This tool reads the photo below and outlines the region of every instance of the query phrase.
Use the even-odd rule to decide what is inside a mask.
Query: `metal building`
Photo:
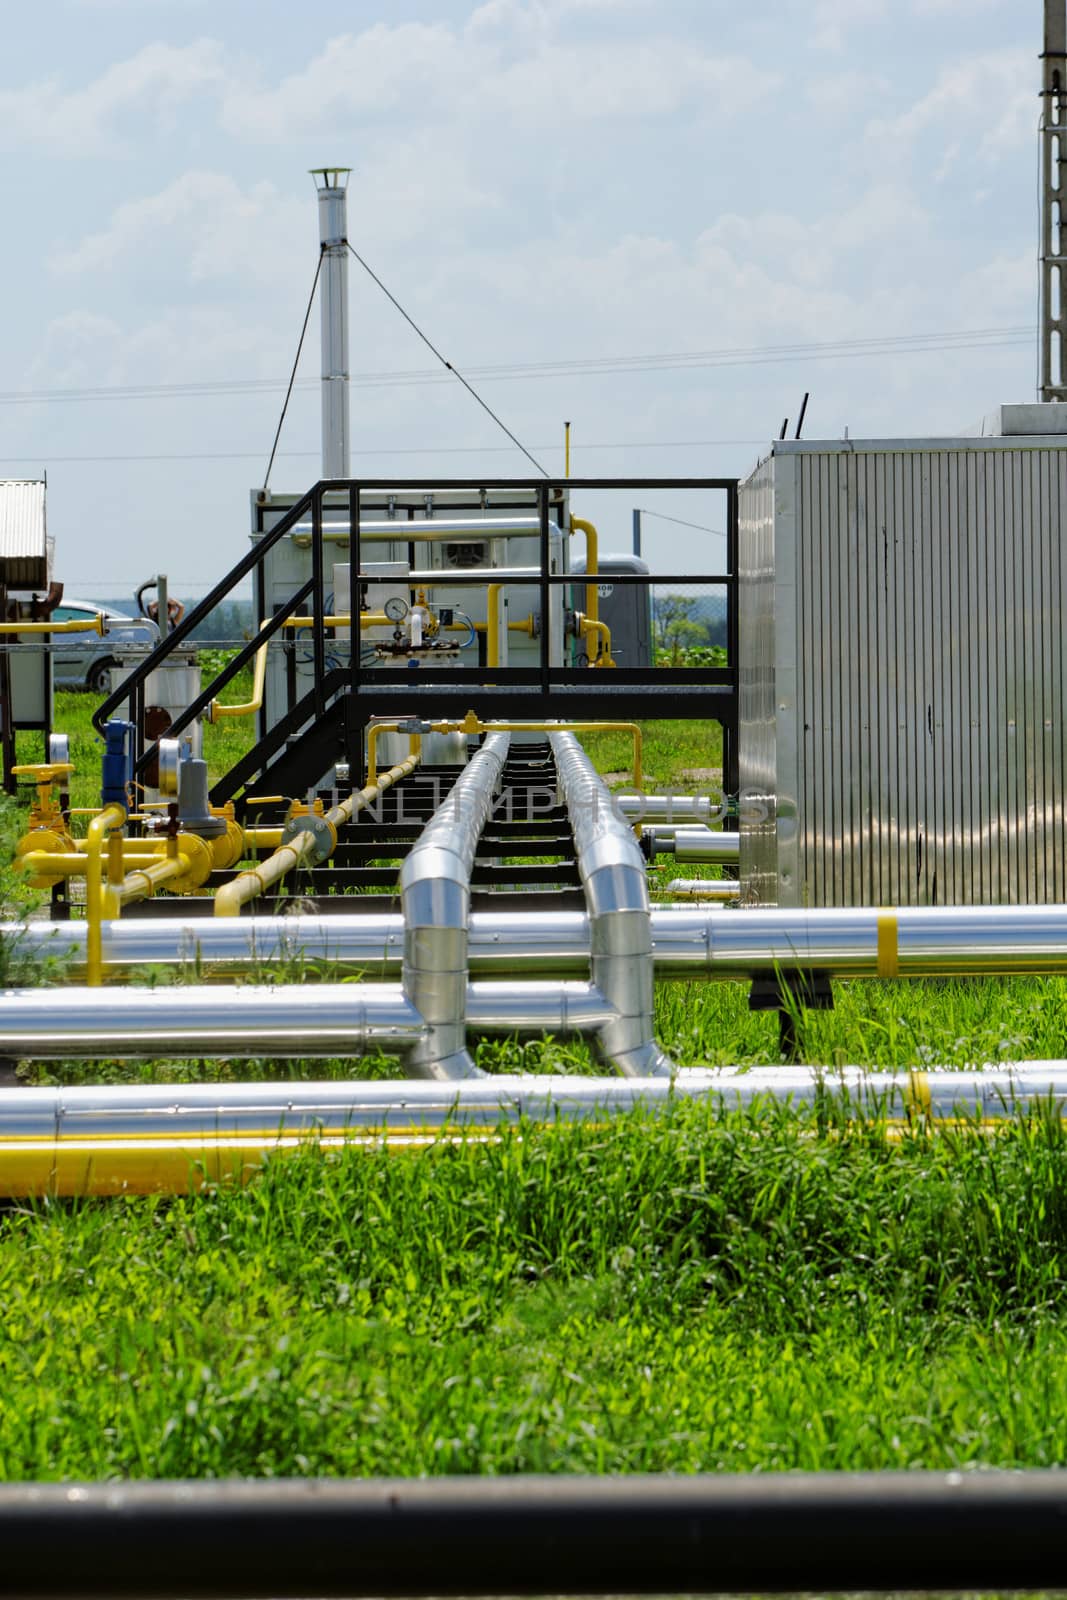
[[[1062,624],[1067,574],[1067,404],[1001,407],[971,438],[777,443],[741,488],[739,533],[741,872],[743,895],[753,902],[791,906],[1048,903],[1067,901],[1064,714],[1067,671]]]

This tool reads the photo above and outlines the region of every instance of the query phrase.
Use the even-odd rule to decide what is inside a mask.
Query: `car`
[[[106,693],[111,685],[111,667],[118,665],[117,648],[131,644],[153,646],[160,640],[158,625],[148,617],[131,615],[86,601],[65,599],[52,613],[52,621],[60,622],[91,619],[101,615],[106,619],[107,633],[103,636],[91,631],[56,634],[53,638],[53,666],[55,687],[67,689],[86,689],[98,695]]]

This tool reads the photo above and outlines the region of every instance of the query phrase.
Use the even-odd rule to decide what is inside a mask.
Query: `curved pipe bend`
[[[478,841],[489,816],[511,740],[507,733],[490,733],[422,832],[406,859],[401,874],[401,902],[404,925],[402,991],[427,1025],[425,1033],[410,1052],[409,1065],[414,1076],[454,1080],[481,1075],[466,1045],[470,876]]]
[[[598,1052],[626,1077],[673,1075],[676,1068],[655,1042],[653,1028],[654,970],[650,907],[644,859],[630,826],[616,813],[611,796],[577,739],[567,732],[550,734],[558,777],[574,835],[579,872],[582,879],[589,920],[592,982],[613,1008],[614,1014],[595,1034]]]

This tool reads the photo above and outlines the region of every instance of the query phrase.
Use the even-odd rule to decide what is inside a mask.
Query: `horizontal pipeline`
[[[1019,1472],[773,1473],[682,1476],[267,1480],[11,1484],[0,1486],[0,1528],[7,1590],[30,1600],[104,1596],[146,1600],[321,1596],[519,1595],[1046,1590],[1063,1586],[1067,1473],[1050,1470]]]
[[[725,901],[736,902],[740,897],[740,886],[737,881],[728,879],[709,880],[705,879],[672,879],[667,885],[665,892],[683,900]]]
[[[739,859],[739,835],[714,831],[704,826],[651,824],[652,858],[671,853],[679,863],[737,863]]]
[[[1015,1472],[776,1473],[669,1476],[253,1480],[0,1485],[0,1528],[7,1590],[29,1599],[101,1596],[146,1600],[321,1596],[520,1595],[1045,1590],[1063,1586],[1067,1473],[1050,1470]]]
[[[722,811],[721,800],[706,795],[694,796],[620,793],[611,796],[621,814],[629,819],[652,823],[707,824],[720,818]]]
[[[1067,973],[1067,906],[927,907],[897,909],[742,910],[690,905],[651,908],[655,974],[659,979],[744,979],[768,969],[821,971],[835,978],[1005,975]],[[404,933],[400,916],[330,917],[241,918],[225,924],[191,916],[104,924],[104,961],[111,969],[151,962],[183,962],[240,967],[304,958],[358,968],[374,979],[398,972]],[[585,913],[484,913],[473,913],[470,920],[470,971],[479,977],[520,973],[561,978],[588,975],[589,935]],[[70,957],[76,968],[84,962],[85,924],[30,923],[0,925],[0,939],[12,940],[12,955]]]
[[[424,1020],[398,984],[339,983],[273,987],[219,986],[37,989],[7,990],[0,995],[0,1054],[50,1060],[119,1056],[124,1058],[286,1056],[347,1059],[374,1050],[395,1054],[415,1047],[425,1035]],[[487,1033],[585,1032],[602,1027],[615,1013],[602,995],[589,982],[515,982],[507,984],[472,983],[468,986],[466,1016],[470,1026]]]
[[[836,1069],[832,1074],[806,1067],[680,1070],[671,1078],[583,1078],[570,1076],[504,1075],[454,1081],[408,1079],[404,1081],[137,1085],[17,1089],[0,1094],[0,1198],[193,1192],[211,1181],[247,1181],[264,1163],[313,1143],[322,1149],[420,1145],[463,1134],[481,1137],[519,1121],[599,1121],[637,1109],[661,1110],[685,1098],[708,1098],[727,1108],[743,1108],[769,1098],[800,1107],[837,1098],[859,1111],[897,1120],[993,1122],[1057,1098],[1061,1116],[1067,1091],[1067,1061],[1025,1063],[975,1072],[869,1073],[860,1068]]]
[[[455,1081],[417,1079],[174,1083],[29,1087],[0,1094],[0,1142],[18,1136],[93,1138],[160,1135],[182,1130],[203,1138],[247,1132],[298,1133],[439,1129],[446,1124],[478,1126],[552,1117],[576,1120],[667,1106],[680,1099],[712,1098],[728,1109],[747,1109],[768,1098],[801,1107],[837,1100],[892,1116],[921,1109],[935,1119],[1010,1117],[1040,1101],[1067,1099],[1067,1060],[1042,1060],[990,1065],[975,1071],[940,1067],[924,1071],[799,1065],[676,1069],[673,1078],[520,1074],[496,1074]]]
[[[418,543],[521,536],[538,537],[541,522],[537,516],[508,516],[490,515],[481,519],[440,517],[417,521],[381,519],[361,522],[359,528],[359,543]],[[327,542],[349,543],[351,536],[350,524],[324,521],[321,534]],[[310,543],[314,531],[312,522],[296,524],[289,535],[296,544]]]

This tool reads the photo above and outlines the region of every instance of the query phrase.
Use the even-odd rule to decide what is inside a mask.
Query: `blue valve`
[[[103,805],[115,803],[129,809],[129,790],[132,784],[134,763],[133,742],[134,726],[130,722],[117,719],[108,722],[105,726],[105,749],[102,761],[102,779],[101,800]]]

